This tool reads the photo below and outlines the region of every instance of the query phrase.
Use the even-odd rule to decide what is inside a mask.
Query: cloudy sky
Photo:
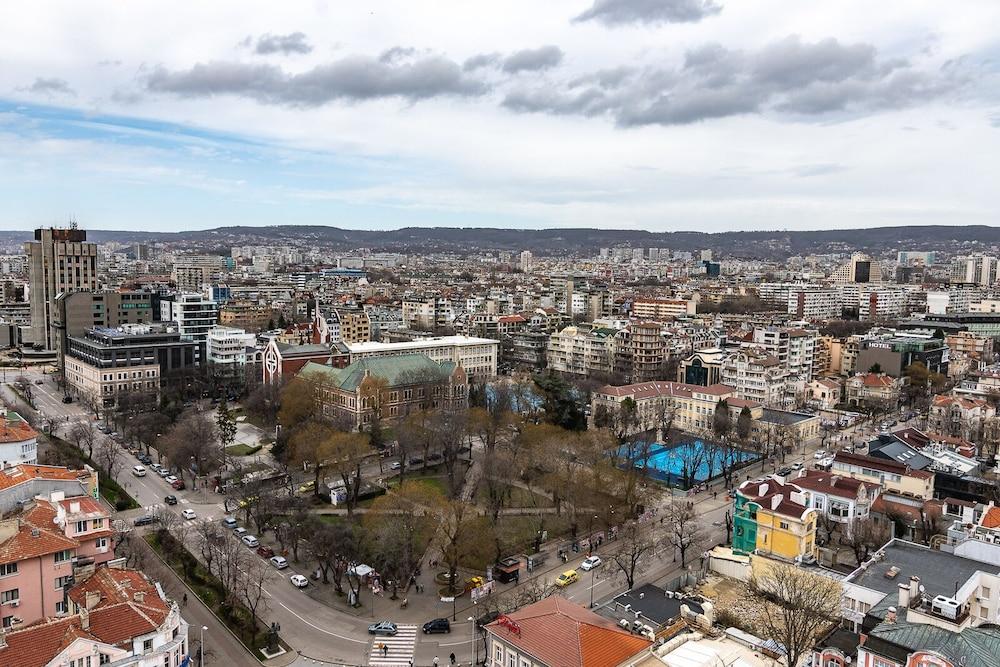
[[[207,228],[221,225],[324,224],[354,228],[396,228],[404,226],[613,227],[657,230],[804,229],[910,224],[1000,224],[1000,3],[995,0],[855,2],[850,0],[638,0],[277,2],[3,2],[0,14],[0,229],[22,229],[76,218],[85,228],[154,230]]]

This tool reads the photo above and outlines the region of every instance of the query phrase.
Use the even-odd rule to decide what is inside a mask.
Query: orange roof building
[[[37,439],[38,433],[16,412],[8,410],[0,409],[0,467],[5,468],[9,466],[20,464],[33,464],[37,462]]]
[[[521,665],[523,660],[537,667],[617,667],[651,647],[652,642],[644,637],[627,632],[613,622],[559,596],[551,596],[498,619],[486,626],[488,637],[488,654],[493,660],[491,664],[508,665]]]

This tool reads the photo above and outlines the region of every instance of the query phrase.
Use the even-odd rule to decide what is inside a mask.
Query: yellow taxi
[[[556,587],[565,587],[575,582],[579,579],[579,573],[575,570],[568,570],[559,575],[555,582]]]

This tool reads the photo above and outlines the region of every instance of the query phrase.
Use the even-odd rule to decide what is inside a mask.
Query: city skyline
[[[1000,115],[995,97],[997,39],[990,29],[1000,18],[1000,6],[967,2],[960,14],[947,6],[872,7],[862,3],[766,2],[745,6],[719,0],[578,0],[534,5],[413,7],[385,1],[361,10],[321,5],[299,8],[221,4],[181,11],[164,4],[8,8],[0,25],[0,147],[6,215],[0,218],[0,229],[29,229],[75,218],[91,229],[166,231],[238,225],[318,224],[353,229],[396,229],[409,226],[530,228],[589,227],[651,230],[827,229],[904,225],[992,224],[996,220],[998,168],[989,157],[1000,144]]]

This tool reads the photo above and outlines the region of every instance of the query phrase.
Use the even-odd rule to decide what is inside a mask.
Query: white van
[[[146,476],[146,469],[141,465],[135,465],[132,469],[132,474],[137,477],[142,477]]]

